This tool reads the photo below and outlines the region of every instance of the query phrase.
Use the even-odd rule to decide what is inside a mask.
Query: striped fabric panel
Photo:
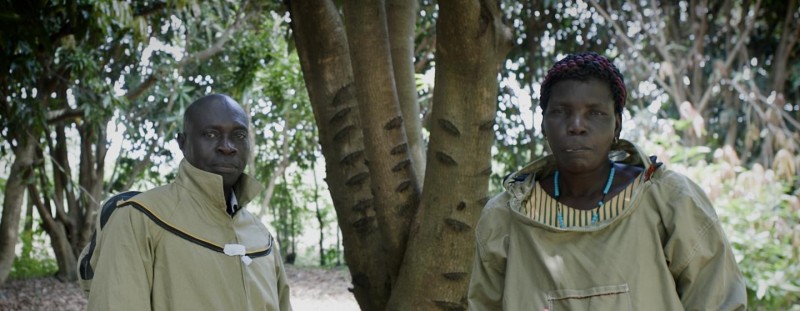
[[[557,214],[559,203],[544,190],[537,181],[532,191],[530,199],[524,204],[523,213],[534,220],[548,225],[558,227]],[[607,198],[603,207],[598,210],[599,221],[602,221],[614,218],[622,212],[630,201],[634,191],[643,181],[644,174],[640,174],[634,181],[627,186],[619,193],[611,198]],[[581,210],[560,204],[562,209],[564,222],[567,227],[581,227],[591,225],[592,210]]]

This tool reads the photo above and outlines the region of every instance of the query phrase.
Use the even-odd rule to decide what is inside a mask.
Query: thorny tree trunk
[[[380,232],[386,255],[384,258],[391,283],[395,283],[405,249],[409,226],[417,208],[419,197],[419,190],[413,164],[408,153],[408,145],[395,84],[394,73],[390,51],[384,1],[375,0],[363,1],[355,0],[344,0],[344,13],[356,94],[361,122],[361,129],[364,135],[365,155],[368,162],[373,200]]]
[[[345,254],[352,274],[356,299],[364,310],[466,309],[465,296],[473,249],[472,228],[486,200],[497,89],[497,76],[499,65],[510,47],[510,34],[501,21],[499,3],[492,1],[453,2],[441,4],[437,48],[437,87],[433,112],[434,122],[427,157],[424,203],[417,213],[411,212],[419,199],[412,155],[408,156],[409,145],[404,128],[399,105],[404,104],[398,94],[397,58],[391,55],[395,41],[386,39],[400,32],[389,29],[403,23],[387,22],[386,7],[382,1],[356,2],[345,1],[343,10],[348,32],[346,36],[335,7],[331,2],[289,1],[293,30],[309,94],[319,128],[320,140],[327,165],[327,178],[344,239]],[[416,220],[410,233],[406,233],[406,224],[412,216]]]
[[[497,78],[499,67],[511,47],[511,32],[502,22],[502,12],[497,1],[440,1],[440,11],[437,26],[436,73],[431,136],[424,192],[420,208],[415,220],[398,282],[389,305],[391,310],[424,310],[428,309],[455,310],[466,310],[466,295],[474,248],[474,227],[484,205],[488,200],[488,183],[491,170],[491,151],[498,85]]]
[[[414,57],[414,45],[416,22],[416,17],[418,6],[417,1],[387,0],[386,5],[388,33],[391,49],[392,64],[394,71],[394,76],[399,102],[403,117],[403,122],[408,141],[408,152],[414,166],[415,176],[421,187],[424,178],[425,164],[425,147],[422,137],[422,127],[416,87],[415,72],[415,64],[411,61]]]
[[[14,151],[15,157],[10,169],[4,192],[4,197],[2,215],[2,222],[0,222],[0,284],[4,283],[10,273],[13,262],[15,258],[15,248],[18,237],[18,232],[20,217],[25,191],[31,175],[35,148],[37,141],[32,137],[26,137],[22,141],[18,141],[18,146]]]
[[[292,18],[292,28],[305,81],[317,124],[322,152],[326,160],[326,177],[342,233],[345,258],[353,280],[353,292],[362,310],[381,310],[389,299],[390,283],[384,266],[380,264],[384,256],[370,190],[370,178],[364,155],[364,141],[353,84],[353,80],[349,49],[345,32],[336,7],[329,1],[301,0],[287,2]]]

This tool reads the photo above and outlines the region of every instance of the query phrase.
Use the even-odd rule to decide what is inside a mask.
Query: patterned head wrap
[[[551,93],[550,92],[553,85],[562,80],[576,80],[585,81],[591,78],[595,78],[608,83],[611,89],[614,100],[615,113],[621,114],[625,105],[627,93],[624,82],[624,78],[616,66],[611,63],[608,59],[593,52],[584,52],[582,53],[568,55],[556,63],[548,72],[541,86],[540,105],[543,111],[546,110]]]

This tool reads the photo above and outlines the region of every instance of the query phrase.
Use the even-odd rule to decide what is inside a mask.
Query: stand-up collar
[[[522,200],[528,196],[536,175],[545,176],[553,173],[556,169],[556,164],[555,157],[551,154],[530,163],[518,171],[505,178],[503,182],[503,187],[517,199]],[[649,161],[647,156],[632,143],[626,140],[619,139],[618,143],[612,146],[609,156],[612,160],[630,165],[641,166],[647,171],[651,165],[651,161]]]
[[[190,164],[187,160],[183,159],[180,163],[176,183],[186,188],[197,195],[208,201],[214,206],[225,210],[227,205],[224,196],[222,176],[199,169]],[[238,181],[234,186],[233,190],[240,206],[244,206],[252,200],[263,188],[259,182],[247,174],[242,174]]]

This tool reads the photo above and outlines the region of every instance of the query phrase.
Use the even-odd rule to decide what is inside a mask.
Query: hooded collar
[[[512,200],[520,202],[524,201],[529,195],[537,179],[536,175],[546,176],[555,172],[556,166],[555,158],[552,154],[533,161],[518,171],[511,174],[503,180],[503,188],[512,196]],[[648,174],[653,173],[650,169],[651,165],[651,160],[630,141],[619,139],[618,143],[612,146],[609,157],[613,161],[630,165],[643,167]]]
[[[222,176],[201,170],[190,164],[187,160],[183,159],[180,163],[176,183],[184,187],[194,194],[209,202],[215,207],[225,210],[227,205],[224,197]],[[261,184],[251,176],[243,173],[234,187],[233,191],[240,206],[246,206],[263,188]]]

